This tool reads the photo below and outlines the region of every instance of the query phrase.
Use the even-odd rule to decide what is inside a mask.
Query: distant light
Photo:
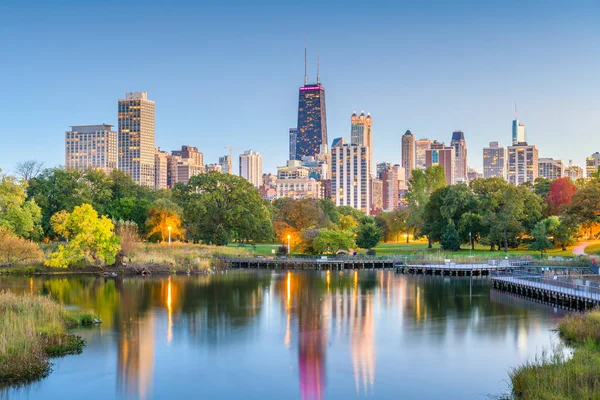
[[[303,86],[305,87],[300,87],[300,91],[317,90],[324,90],[324,88],[320,86]]]

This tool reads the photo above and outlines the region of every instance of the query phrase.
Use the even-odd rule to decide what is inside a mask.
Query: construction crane
[[[229,173],[232,174],[233,174],[233,165],[232,150],[235,149],[239,149],[241,148],[230,146],[224,146],[226,147],[224,148],[229,150],[229,169],[230,169]]]

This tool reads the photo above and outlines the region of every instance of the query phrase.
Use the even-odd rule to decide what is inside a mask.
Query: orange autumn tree
[[[147,223],[148,227],[148,234],[147,236],[149,239],[158,238],[163,242],[169,239],[169,226],[172,241],[178,238],[182,239],[185,231],[181,226],[181,217],[182,212],[181,208],[171,201],[167,199],[159,199],[154,202],[149,210]]]

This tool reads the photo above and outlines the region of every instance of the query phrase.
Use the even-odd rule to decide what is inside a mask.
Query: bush
[[[370,249],[365,253],[369,256],[376,256],[376,251],[372,249]]]
[[[283,245],[282,245],[278,247],[277,251],[277,255],[280,256],[286,255],[288,252],[288,250],[287,246]]]
[[[22,265],[26,263],[36,263],[41,261],[43,257],[43,253],[38,245],[31,241],[18,237],[6,229],[0,228],[0,266],[11,266]]]
[[[441,242],[442,249],[452,251],[456,251],[460,249],[460,239],[459,234],[454,225],[451,224],[447,226],[443,236]]]

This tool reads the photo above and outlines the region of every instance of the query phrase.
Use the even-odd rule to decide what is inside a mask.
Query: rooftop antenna
[[[517,115],[518,117],[517,108],[517,103],[514,103],[515,113],[515,120],[519,119],[518,118]]]
[[[304,75],[304,83],[305,87],[308,83],[307,70],[307,50],[306,43],[305,41],[304,58],[304,70],[305,68]]]
[[[317,85],[320,85],[320,57],[318,54],[317,59]]]

